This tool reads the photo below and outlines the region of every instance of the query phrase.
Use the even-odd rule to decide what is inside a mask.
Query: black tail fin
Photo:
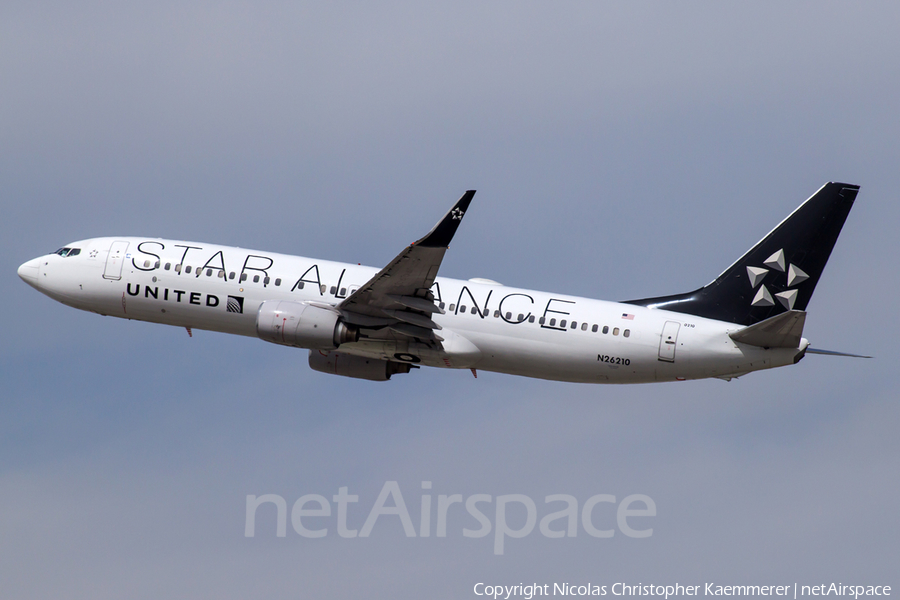
[[[659,308],[748,326],[789,310],[805,311],[811,297],[858,192],[859,186],[840,183],[827,183],[745,254],[708,285],[691,292],[675,295],[629,301],[625,303]]]

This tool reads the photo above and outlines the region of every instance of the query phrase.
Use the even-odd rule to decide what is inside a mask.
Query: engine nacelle
[[[329,352],[317,350],[310,350],[309,357],[309,364],[312,369],[320,372],[349,377],[365,379],[375,381],[388,381],[392,375],[398,373],[409,373],[413,366],[409,364],[373,358],[369,358],[338,352]]]
[[[258,311],[256,327],[258,336],[265,341],[289,346],[328,350],[334,349],[344,343],[357,341],[360,335],[357,327],[340,322],[340,315],[327,309],[298,302],[297,301],[263,301]]]

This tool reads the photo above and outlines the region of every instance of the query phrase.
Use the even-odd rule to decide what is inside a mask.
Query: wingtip
[[[454,206],[454,208],[461,208],[462,210],[466,210],[474,197],[476,190],[467,190],[461,197],[458,201]]]

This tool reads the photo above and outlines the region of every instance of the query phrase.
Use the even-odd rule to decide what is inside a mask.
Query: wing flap
[[[405,310],[398,310],[384,309],[383,312],[390,317],[408,323],[421,327],[434,330],[439,330],[443,328],[425,315]]]
[[[412,338],[427,340],[443,341],[443,338],[435,333],[432,329],[422,327],[404,322],[397,322],[388,326],[393,331]]]
[[[431,301],[424,298],[413,296],[408,296],[388,295],[387,297],[397,303],[408,308],[425,312],[430,314],[434,313],[445,314],[444,310],[440,308]]]

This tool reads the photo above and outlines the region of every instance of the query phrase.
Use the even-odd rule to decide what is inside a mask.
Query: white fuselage
[[[508,287],[483,281],[465,281],[438,277],[431,290],[445,314],[434,314],[446,351],[438,354],[423,344],[392,339],[366,339],[341,345],[340,352],[395,361],[400,355],[429,366],[476,369],[554,380],[599,383],[633,383],[736,376],[752,371],[792,364],[806,347],[765,349],[736,342],[727,335],[742,326],[653,308]],[[91,239],[69,244],[81,250],[77,256],[46,255],[23,264],[18,273],[26,282],[52,298],[72,307],[118,317],[255,337],[257,310],[263,301],[280,300],[336,305],[379,271],[371,267],[202,243],[129,237]]]

